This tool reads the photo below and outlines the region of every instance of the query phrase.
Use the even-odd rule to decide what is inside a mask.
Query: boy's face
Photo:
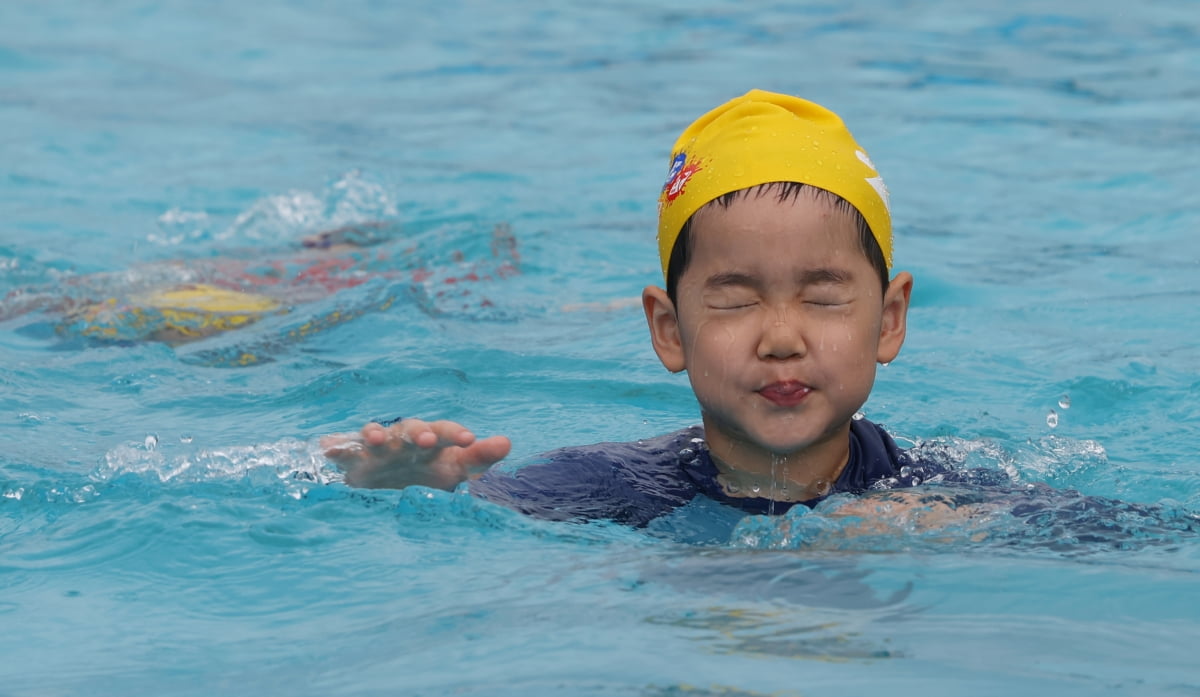
[[[677,307],[658,288],[647,289],[643,299],[657,352],[669,370],[686,370],[702,410],[709,448],[731,465],[747,458],[808,457],[845,457],[850,419],[869,397],[877,362],[892,361],[903,342],[911,276],[900,273],[883,294],[878,275],[860,247],[852,217],[813,197],[808,190],[795,199],[780,202],[775,194],[751,192],[737,198],[727,209],[711,203],[692,218],[690,263],[678,281]]]

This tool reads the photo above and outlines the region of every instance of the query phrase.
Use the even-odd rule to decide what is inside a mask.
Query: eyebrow
[[[735,286],[746,287],[757,287],[760,283],[760,279],[756,276],[744,273],[736,272],[724,272],[715,274],[706,279],[705,287],[710,288],[719,288]]]
[[[845,285],[852,282],[852,276],[848,272],[838,269],[825,267],[813,269],[807,269],[797,274],[797,281],[801,286],[824,285]],[[705,287],[716,288],[735,286],[756,288],[762,284],[761,277],[751,274],[740,272],[725,272],[712,275],[705,281]]]
[[[852,283],[852,275],[848,272],[840,269],[825,267],[807,270],[799,274],[798,279],[802,286],[826,284],[843,285]]]

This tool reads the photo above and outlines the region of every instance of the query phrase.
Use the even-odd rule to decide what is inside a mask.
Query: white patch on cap
[[[890,215],[890,194],[887,188],[873,163],[867,154],[861,150],[856,150],[856,155],[858,159],[875,173],[875,177],[866,178],[866,180],[875,190],[880,197],[889,215]]]

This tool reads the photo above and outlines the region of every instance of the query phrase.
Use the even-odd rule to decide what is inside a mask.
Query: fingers
[[[429,430],[420,434],[420,440],[414,440],[419,446],[428,448],[437,447],[466,447],[475,442],[475,435],[459,423],[446,420],[441,420],[429,424]]]
[[[402,449],[406,444],[412,444],[424,449],[443,448],[455,446],[464,447],[471,445],[475,440],[474,434],[457,422],[443,420],[432,422],[407,418],[386,428],[377,423],[371,423],[365,426],[360,433],[362,442],[373,448]]]
[[[464,448],[460,462],[464,466],[470,468],[488,467],[506,458],[511,450],[511,440],[504,436],[492,436],[487,438],[476,441],[468,447]]]
[[[319,443],[326,457],[343,469],[346,484],[371,488],[401,488],[414,484],[450,489],[468,477],[470,469],[490,466],[506,457],[511,450],[511,441],[500,435],[478,441],[472,432],[456,422],[445,420],[429,422],[418,419],[406,419],[386,427],[377,423],[366,424],[358,434],[334,434],[322,438]]]

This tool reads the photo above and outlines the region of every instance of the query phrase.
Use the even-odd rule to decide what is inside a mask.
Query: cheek
[[[736,323],[721,319],[706,318],[693,323],[690,331],[680,332],[684,342],[685,359],[694,387],[698,393],[715,394],[730,383],[730,378],[744,361],[738,357],[746,353],[743,346],[745,334]]]
[[[699,320],[695,325],[695,330],[692,334],[692,352],[696,357],[712,361],[723,361],[732,357],[739,349],[739,344],[744,342],[747,335],[746,328],[735,320],[706,317]]]
[[[832,318],[820,324],[817,336],[819,347],[849,361],[869,361],[873,363],[877,348],[878,322],[873,322],[868,318],[848,314],[840,317]]]

